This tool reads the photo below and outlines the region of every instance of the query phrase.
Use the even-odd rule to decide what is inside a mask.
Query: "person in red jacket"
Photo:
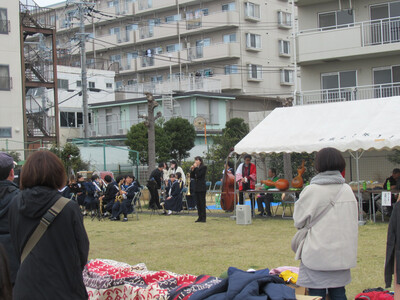
[[[244,192],[248,190],[254,190],[256,181],[256,168],[255,164],[251,163],[252,156],[248,154],[244,156],[244,162],[239,165],[236,171],[236,181],[239,186],[239,204],[244,205]],[[254,213],[254,194],[250,193],[252,216]]]

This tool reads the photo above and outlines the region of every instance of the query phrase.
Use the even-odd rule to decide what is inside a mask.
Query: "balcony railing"
[[[361,86],[345,88],[331,89],[308,91],[301,92],[299,97],[296,100],[296,104],[299,105],[315,104],[335,102],[350,101],[389,97],[396,96],[400,96],[400,82],[398,83],[383,84],[375,85]]]
[[[173,93],[173,91],[189,92],[192,91],[215,92],[221,92],[221,80],[219,79],[207,77],[187,76],[188,77],[175,78],[175,77],[171,80],[166,80],[162,82],[152,82],[140,83],[132,85],[127,85],[120,89],[120,91],[125,92],[140,94],[144,94],[146,92],[150,92],[154,94],[168,94]]]
[[[21,23],[23,26],[32,27],[45,28],[54,29],[56,26],[56,13],[54,9],[46,8],[38,6],[34,1],[30,0],[20,0],[20,11]]]
[[[316,32],[324,32],[349,28],[359,28],[360,32],[360,36],[362,37],[361,44],[362,47],[369,46],[394,43],[400,42],[400,17],[395,18],[390,18],[375,20],[345,24],[333,26],[318,28],[303,30],[299,32],[299,35]]]

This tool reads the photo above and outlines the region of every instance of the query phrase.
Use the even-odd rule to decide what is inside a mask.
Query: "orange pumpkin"
[[[289,181],[285,179],[280,179],[275,182],[275,187],[282,191],[285,190],[287,190],[289,187]]]

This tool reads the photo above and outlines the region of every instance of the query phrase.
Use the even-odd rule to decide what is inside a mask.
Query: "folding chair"
[[[221,192],[222,182],[220,181],[216,181],[218,182],[215,182],[213,189],[209,190],[209,194],[211,194],[211,200],[215,202],[215,198],[216,194],[220,194]],[[214,197],[214,201],[213,199]]]
[[[187,191],[187,187],[184,187],[181,192],[182,200],[182,210],[186,210],[183,208],[183,204],[185,204],[188,215],[189,213],[189,209],[188,202],[186,198]]]
[[[140,203],[141,191],[141,190],[140,188],[138,192],[137,192],[132,200],[131,205],[132,203],[133,210],[131,214],[136,214],[137,221],[138,220],[139,220],[138,214],[138,210],[136,206],[136,204],[139,200],[139,205],[141,209]]]
[[[296,194],[292,193],[284,193],[283,195],[282,193],[282,198],[281,205],[283,209],[282,216],[282,218],[289,218],[289,219],[293,218],[293,214],[292,205],[293,207],[296,200]],[[291,214],[290,216],[286,216],[285,213],[286,209],[289,209]]]

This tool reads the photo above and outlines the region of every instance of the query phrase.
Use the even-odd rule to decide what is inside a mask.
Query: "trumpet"
[[[121,204],[123,200],[123,197],[121,193],[120,194],[121,190],[121,181],[118,185],[118,189],[119,189],[118,195],[116,195],[115,201],[119,201]]]
[[[191,196],[190,189],[190,173],[187,173],[186,178],[186,183],[188,188],[187,190],[187,194],[185,195],[190,196]]]

